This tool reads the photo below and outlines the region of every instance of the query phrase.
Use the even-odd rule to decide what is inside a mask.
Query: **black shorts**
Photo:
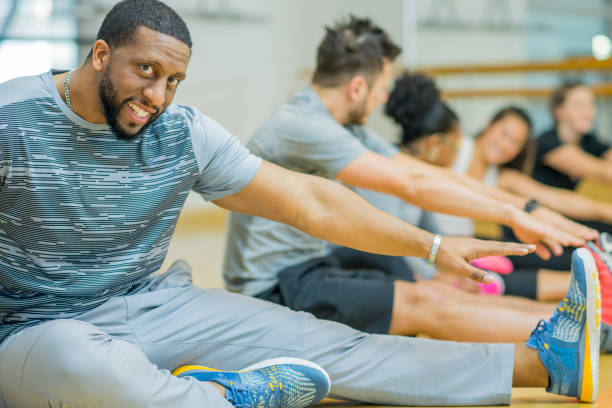
[[[412,275],[403,259],[363,253],[357,251],[341,249],[339,253],[321,258],[313,259],[285,269],[278,274],[279,283],[271,289],[257,295],[256,297],[287,306],[294,310],[310,312],[319,318],[341,322],[359,330],[370,333],[388,333],[392,317],[395,280],[413,280]]]

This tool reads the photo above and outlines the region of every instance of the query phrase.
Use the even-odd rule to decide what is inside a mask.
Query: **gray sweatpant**
[[[226,407],[230,406],[211,385],[188,378],[174,378],[169,371],[183,364],[200,364],[234,371],[260,360],[283,356],[304,358],[320,364],[331,374],[333,396],[380,404],[413,405],[483,405],[506,404],[510,402],[514,346],[447,342],[398,336],[365,334],[338,323],[317,319],[308,313],[297,312],[260,300],[217,290],[200,289],[192,285],[190,272],[186,263],[179,261],[139,293],[115,298],[75,319],[58,319],[29,328],[11,336],[0,345],[0,406],[12,407],[156,407]]]

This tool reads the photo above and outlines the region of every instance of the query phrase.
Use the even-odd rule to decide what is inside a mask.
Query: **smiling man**
[[[464,344],[368,334],[256,299],[193,286],[189,267],[181,260],[159,275],[182,204],[191,190],[225,208],[285,222],[319,238],[356,248],[385,254],[430,257],[440,269],[480,278],[487,276],[467,263],[478,254],[524,254],[534,249],[527,245],[446,238],[432,249],[433,236],[375,209],[339,183],[286,170],[253,156],[221,126],[192,107],[171,104],[178,84],[185,76],[192,43],[186,25],[176,13],[157,0],[128,0],[118,3],[105,18],[91,53],[81,67],[69,73],[19,78],[0,86],[0,404],[8,407],[91,406],[128,407],[301,407],[316,403],[330,391],[337,396],[387,404],[496,404],[509,402],[511,386],[545,386],[550,382],[586,401],[595,398],[597,371],[597,347],[589,355],[573,344],[561,363],[549,328],[570,324],[583,334],[588,329],[584,313],[540,329],[531,337],[532,347],[545,341],[553,346],[540,356],[525,344]],[[597,290],[597,282],[584,281],[590,271],[589,257],[577,256],[576,295]],[[430,367],[412,364],[413,356],[446,355],[446,360]],[[572,305],[585,308],[589,317],[598,311],[593,295]],[[210,364],[225,370],[246,369],[239,372],[209,370],[200,364]],[[541,359],[558,358],[545,367]]]

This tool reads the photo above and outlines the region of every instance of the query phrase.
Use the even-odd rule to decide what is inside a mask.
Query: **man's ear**
[[[95,71],[100,72],[104,70],[110,59],[111,50],[109,44],[105,41],[100,39],[95,42],[93,47],[92,54],[91,62],[92,66]]]
[[[364,76],[360,75],[355,75],[357,76],[352,77],[349,82],[347,88],[348,97],[351,102],[362,100],[367,94],[368,90],[368,85],[367,81]]]

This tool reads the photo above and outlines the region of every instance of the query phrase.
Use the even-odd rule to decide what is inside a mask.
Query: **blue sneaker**
[[[601,310],[600,290],[597,270],[592,255],[584,247],[574,250],[572,258],[572,279],[566,296],[561,302],[548,323],[542,320],[532,333],[527,343],[528,347],[538,350],[538,354],[549,375],[548,392],[575,397],[584,402],[591,402],[596,399],[598,384],[600,340]]]
[[[317,364],[305,360],[294,358],[279,358],[259,362],[240,371],[222,371],[202,366],[192,365],[182,366],[173,371],[173,375],[180,377],[190,376],[200,381],[209,381],[214,382],[226,388],[226,398],[234,407],[247,408],[299,408],[312,405],[320,401],[329,393],[331,384],[328,374]]]

